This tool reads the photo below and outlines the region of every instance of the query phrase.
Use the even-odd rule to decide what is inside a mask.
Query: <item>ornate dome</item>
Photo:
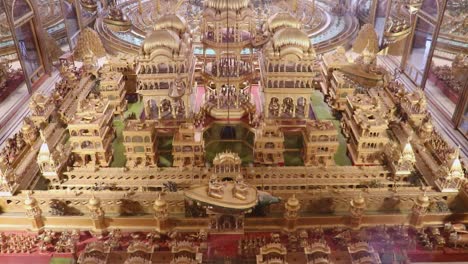
[[[182,33],[186,31],[187,29],[187,24],[184,18],[172,13],[173,14],[166,14],[162,16],[158,19],[157,20],[154,27],[154,30],[166,29],[170,29],[179,32],[177,33]]]
[[[146,37],[143,43],[142,48],[144,53],[151,53],[153,49],[157,48],[158,47],[165,47],[169,48],[173,50],[178,50],[181,42],[179,37],[174,31],[166,29],[159,29],[161,30],[156,30],[152,32],[149,36]]]
[[[365,206],[365,201],[364,197],[361,196],[363,195],[359,195],[359,196],[352,199],[351,204],[353,207],[358,208],[364,208]]]
[[[31,207],[36,205],[37,204],[37,200],[33,197],[28,194],[27,194],[26,198],[24,202],[24,205],[29,206]]]
[[[303,50],[308,50],[312,46],[309,38],[306,33],[305,33],[299,29],[295,28],[283,28],[276,32],[274,36],[273,37],[273,45],[275,49],[288,45],[300,46]]]
[[[25,121],[24,122],[24,123],[21,129],[21,130],[24,134],[29,132],[32,131],[33,127],[32,126],[29,122]]]
[[[88,203],[90,206],[94,206],[96,207],[100,205],[100,201],[99,198],[98,198],[93,195],[89,200]]]
[[[205,6],[211,8],[222,11],[223,10],[233,10],[235,11],[248,7],[250,0],[206,0],[205,2]]]
[[[162,198],[160,194],[157,199],[155,201],[153,207],[156,209],[165,209],[163,208],[167,207],[167,202],[163,199]]]
[[[289,13],[287,12],[279,12],[270,17],[267,22],[267,30],[271,32],[275,32],[278,29],[283,27],[287,27],[300,29],[301,25],[301,23]]]
[[[424,193],[420,195],[417,198],[417,204],[420,206],[426,207],[429,206],[430,203],[429,198],[426,194],[427,193]]]

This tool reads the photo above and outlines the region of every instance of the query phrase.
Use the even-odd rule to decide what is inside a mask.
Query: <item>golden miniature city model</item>
[[[114,43],[103,43],[91,28],[81,32],[86,40],[77,47],[83,65],[79,69],[64,60],[60,66],[61,79],[49,95],[37,93],[30,99],[30,112],[19,132],[9,139],[0,153],[0,229],[29,230],[40,234],[40,252],[47,252],[48,245],[54,243],[56,251],[75,253],[79,263],[93,264],[110,263],[207,263],[226,253],[226,263],[290,264],[297,263],[384,263],[382,249],[371,242],[377,237],[395,248],[388,249],[401,259],[399,263],[410,263],[404,249],[428,241],[426,227],[431,231],[431,246],[467,245],[468,199],[465,164],[461,162],[459,148],[449,145],[434,127],[424,93],[406,91],[403,84],[377,61],[378,46],[373,26],[364,25],[353,47],[355,58],[348,57],[351,52],[340,46],[319,57],[302,22],[294,17],[296,9],[279,11],[259,26],[250,0],[205,0],[197,34],[193,33],[186,20],[174,12],[159,15],[137,54],[108,55],[103,66],[97,62],[99,51]],[[125,32],[132,26],[128,17],[114,4],[103,21],[115,32]],[[21,238],[26,246],[8,248],[0,243],[0,252],[26,252],[34,245],[30,238]],[[93,233],[92,241],[79,250],[80,231]],[[400,35],[392,28],[387,33],[395,44],[407,33],[402,26]],[[224,240],[236,240],[237,249],[218,247]],[[88,9],[95,10],[95,0],[80,1]],[[0,242],[9,240],[3,236],[15,236],[0,234]],[[437,229],[444,225],[445,236]],[[399,240],[398,245],[391,244],[390,239]],[[201,54],[194,55],[194,49],[201,49]],[[141,13],[143,3],[137,0]],[[162,10],[157,0],[156,9]]]

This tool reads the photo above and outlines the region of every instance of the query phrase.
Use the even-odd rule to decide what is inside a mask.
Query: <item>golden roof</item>
[[[180,39],[179,37],[174,31],[166,29],[159,29],[161,30],[156,30],[154,31],[148,36],[145,39],[142,46],[143,52],[147,53],[151,53],[152,50],[158,47],[165,47],[169,48],[173,50],[178,50],[179,48],[180,43]]]
[[[32,127],[30,123],[26,121],[24,121],[24,125],[22,126],[21,130],[23,133],[27,133],[32,130]]]
[[[359,196],[354,198],[351,202],[351,206],[355,207],[356,208],[364,208],[365,206],[365,201],[364,196],[363,198],[361,194]]]
[[[178,33],[185,32],[187,28],[187,25],[185,19],[181,17],[176,14],[166,14],[157,19],[157,20],[154,27],[154,30],[166,29],[170,29],[180,32]]]
[[[31,207],[36,205],[37,204],[37,200],[28,193],[24,202],[24,205],[29,206]]]
[[[417,197],[417,201],[418,205],[426,207],[429,206],[430,200],[429,202],[429,197],[427,196],[425,192]]]
[[[211,8],[218,10],[240,10],[240,9],[248,7],[250,0],[206,0],[205,2],[205,6]]]
[[[163,198],[162,200],[161,194],[159,194],[158,199],[155,200],[154,204],[154,208],[157,209],[163,209],[167,207],[167,203]]]
[[[276,32],[274,36],[273,37],[273,44],[275,48],[279,48],[283,46],[290,45],[299,46],[304,50],[308,50],[311,46],[311,42],[309,38],[306,33],[305,33],[299,29],[295,28],[283,28]]]
[[[288,27],[300,29],[301,25],[301,23],[289,13],[287,12],[280,12],[275,14],[269,18],[267,24],[267,28],[270,32],[274,32],[277,29],[283,27]]]
[[[431,131],[433,130],[433,126],[432,122],[428,121],[426,121],[423,125],[423,129],[427,131]]]
[[[450,173],[452,177],[457,177],[464,178],[464,174],[463,167],[460,160],[460,147],[455,148],[455,152],[453,154],[454,157],[450,168]]]
[[[98,198],[93,195],[89,200],[88,203],[91,207],[92,206],[96,207],[100,205],[100,201],[99,198]]]
[[[297,199],[295,195],[294,195],[288,199],[287,202],[287,207],[294,209],[299,207],[300,205],[299,200]]]

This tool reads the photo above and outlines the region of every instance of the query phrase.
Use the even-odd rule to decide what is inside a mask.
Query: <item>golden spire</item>
[[[457,146],[453,154],[453,158],[454,156],[450,169],[450,177],[452,177],[463,178],[464,176],[463,168],[459,156],[460,158],[460,146]]]
[[[413,162],[415,162],[415,155],[412,146],[410,142],[411,141],[411,137],[410,137],[404,147],[402,152],[402,156],[403,160]]]
[[[161,12],[161,5],[160,0],[155,0],[155,9],[158,14]]]
[[[296,13],[298,8],[298,5],[297,0],[293,0],[292,7],[293,12]]]
[[[143,12],[142,1],[140,0],[138,0],[138,11],[140,15],[144,13]]]

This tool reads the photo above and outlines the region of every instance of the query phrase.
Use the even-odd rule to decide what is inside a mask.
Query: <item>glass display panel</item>
[[[16,104],[16,100],[8,98],[11,94],[27,94],[28,92],[26,85],[24,85],[24,75],[22,67],[19,61],[17,52],[6,14],[2,8],[0,11],[0,84],[0,104],[5,105],[10,108]]]
[[[64,0],[63,2],[63,6],[64,14],[67,26],[68,35],[71,40],[75,37],[79,30],[79,24],[77,16],[77,12],[74,1],[72,0]]]
[[[41,60],[33,31],[32,26],[33,26],[31,21],[29,21],[20,26],[16,27],[15,31],[18,42],[19,50],[20,55],[23,60],[25,69],[27,76],[31,76],[41,65]]]
[[[26,1],[22,0],[16,0],[13,5],[13,20],[16,21],[18,20],[25,15],[31,12],[32,11],[30,6]]]
[[[439,7],[439,3],[438,0],[424,0],[420,10],[429,15],[435,19],[437,18],[438,11]]]
[[[431,47],[433,43],[433,35],[435,28],[434,26],[418,16],[416,24],[416,27],[407,63],[405,71],[409,76],[417,85],[421,85],[423,81],[423,77],[425,70],[429,65],[428,61],[428,57]]]
[[[386,16],[387,11],[386,11],[388,4],[390,0],[378,0],[374,24],[375,29],[380,43],[382,42],[385,24]]]

